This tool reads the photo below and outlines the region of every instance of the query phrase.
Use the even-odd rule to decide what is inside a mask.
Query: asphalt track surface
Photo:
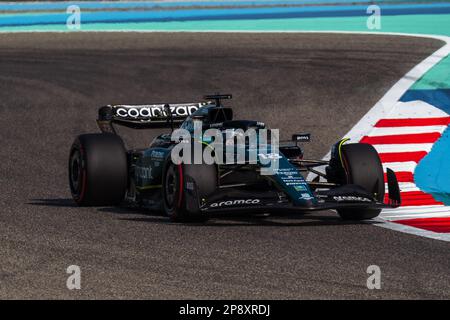
[[[322,157],[335,140],[344,134],[405,73],[443,44],[439,41],[414,38],[385,36],[294,34],[137,34],[129,33],[38,34],[0,34],[0,180],[0,298],[262,298],[284,299],[323,298],[450,298],[450,252],[448,243],[395,232],[366,223],[344,223],[331,210],[303,217],[238,217],[214,218],[205,225],[172,224],[162,215],[116,208],[77,208],[71,200],[68,188],[66,163],[71,142],[77,134],[97,131],[95,121],[98,106],[111,103],[194,102],[205,93],[231,93],[235,96],[232,102],[237,118],[255,118],[281,129],[286,137],[295,132],[312,132],[313,140],[305,149],[310,157]],[[66,287],[66,267],[74,264],[80,266],[82,273],[82,290],[69,291]],[[366,268],[374,264],[380,266],[382,273],[382,290],[368,290]],[[155,132],[139,132],[139,137],[127,131],[128,143],[143,146],[149,143]]]

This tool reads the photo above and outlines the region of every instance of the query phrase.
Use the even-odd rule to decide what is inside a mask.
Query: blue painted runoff
[[[262,8],[204,9],[148,11],[82,12],[81,17],[81,23],[153,22],[176,21],[228,20],[249,19],[293,18],[310,17],[340,17],[363,16],[367,15],[367,7],[362,5],[357,6],[335,6],[313,7],[288,7]],[[19,14],[10,16],[6,15],[0,19],[0,26],[50,25],[53,24],[65,24],[68,17],[68,13],[48,13],[46,14]],[[450,3],[444,4],[390,5],[381,6],[383,16],[392,15],[433,14],[446,14],[450,13]]]
[[[414,172],[414,177],[416,185],[422,190],[433,195],[436,200],[443,202],[447,205],[450,205],[450,125],[444,132],[439,140],[434,144],[432,150],[419,163]],[[437,89],[433,90],[410,90],[399,100],[405,102],[419,100],[430,104],[442,110],[450,115],[450,89]]]
[[[82,9],[116,9],[139,8],[160,8],[183,7],[202,6],[206,7],[215,6],[241,6],[264,5],[272,5],[276,6],[287,5],[303,5],[350,4],[355,3],[355,0],[269,0],[242,1],[228,1],[175,1],[171,2],[151,1],[77,1],[45,2],[14,2],[0,3],[0,11],[9,11],[64,10],[70,5],[77,5]],[[376,3],[388,3],[393,1],[397,2],[411,2],[411,0],[381,0]],[[374,0],[358,0],[357,3],[363,3],[372,4]]]

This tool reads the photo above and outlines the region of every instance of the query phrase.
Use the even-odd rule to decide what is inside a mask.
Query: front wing
[[[290,212],[295,213],[334,209],[354,208],[355,209],[372,209],[395,208],[401,205],[399,186],[394,172],[387,168],[387,175],[388,195],[384,202],[378,201],[369,193],[362,188],[356,185],[346,185],[334,189],[323,191],[318,191],[314,193],[314,197],[305,200],[303,205],[295,205],[293,201],[284,193],[276,190],[259,192],[254,190],[250,191],[235,188],[219,189],[206,199],[200,199],[197,195],[195,181],[189,177],[186,177],[187,182],[186,186],[186,206],[189,211],[201,211],[206,213],[221,212],[253,212],[251,213],[280,211],[288,213]]]

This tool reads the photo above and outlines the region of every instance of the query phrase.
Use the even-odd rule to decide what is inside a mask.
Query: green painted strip
[[[366,32],[371,31],[366,28],[367,17],[335,17],[333,18],[304,18],[282,19],[240,20],[193,21],[179,22],[158,22],[136,23],[107,23],[85,24],[81,24],[81,30],[88,31],[109,31],[113,30],[128,31],[209,31],[227,30],[270,31],[326,31],[330,30],[341,31],[362,31]],[[373,30],[379,32],[389,32],[446,35],[450,37],[450,14],[443,14],[441,15],[418,15],[396,16],[383,16],[381,22],[383,27],[379,30]],[[45,25],[39,26],[5,27],[0,29],[0,31],[68,31],[65,25]]]
[[[412,89],[422,90],[433,89],[450,89],[450,56],[448,56],[435,66],[420,79],[410,88]]]

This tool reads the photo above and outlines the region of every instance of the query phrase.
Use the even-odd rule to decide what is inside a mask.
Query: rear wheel
[[[348,184],[355,184],[360,186],[372,194],[377,201],[383,202],[385,192],[383,168],[378,153],[372,145],[360,143],[343,145],[341,150],[342,160],[346,175]],[[382,209],[339,209],[338,212],[342,219],[347,220],[360,220],[371,219],[378,216]]]
[[[186,175],[194,180],[197,188],[197,192],[200,199],[210,194],[216,189],[217,183],[217,171],[214,165],[198,164],[183,164],[175,165],[169,160],[165,165],[162,185],[164,210],[170,219],[175,222],[204,222],[209,218],[206,214],[199,211],[191,211],[187,209],[186,202],[186,194],[185,190],[186,182]]]
[[[100,133],[102,134],[86,134],[78,136],[75,140],[71,148],[69,159],[69,183],[72,196],[76,203],[81,206],[117,205],[123,200],[127,185],[127,163],[126,152],[121,138],[112,134]]]

